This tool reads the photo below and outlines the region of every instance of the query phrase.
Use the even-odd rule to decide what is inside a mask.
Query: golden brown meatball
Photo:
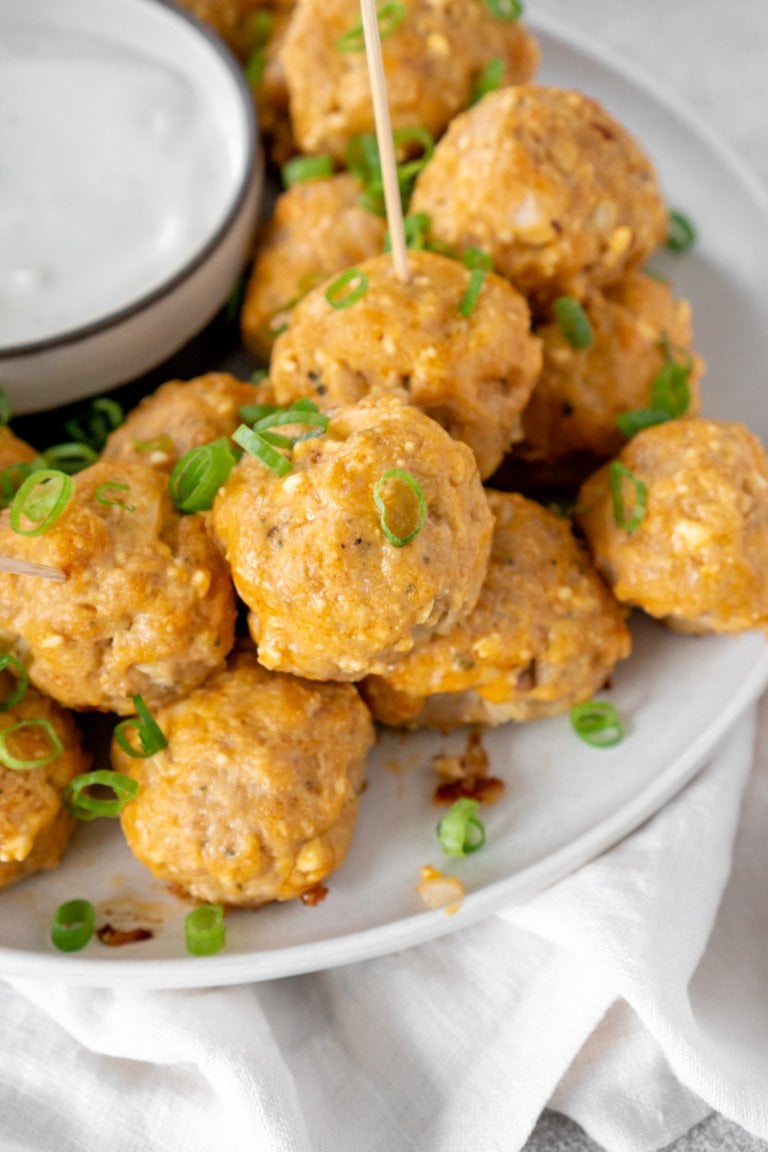
[[[392,725],[446,729],[470,723],[497,725],[510,720],[527,721],[563,713],[601,688],[616,663],[630,654],[631,640],[620,609],[595,570],[585,550],[575,540],[569,524],[537,504],[518,495],[486,491],[496,522],[488,573],[475,610],[444,635],[433,637],[382,677],[374,676],[364,682],[363,692],[376,720]]]
[[[538,45],[521,22],[496,19],[481,0],[454,0],[439,4],[426,0],[407,0],[405,20],[382,38],[382,51],[393,130],[419,125],[438,137],[454,115],[469,104],[475,79],[488,61],[496,57],[504,62],[503,83],[521,83],[533,78],[538,62]],[[343,161],[348,140],[358,134],[373,131],[374,121],[365,51],[360,43],[358,50],[344,51],[337,42],[361,22],[358,0],[303,0],[294,14],[284,42],[282,60],[290,96],[290,111],[296,142],[303,153],[328,152]]]
[[[180,457],[190,449],[230,435],[240,423],[239,410],[242,405],[272,401],[272,395],[265,386],[240,381],[227,373],[209,373],[188,381],[172,380],[142,400],[121,425],[108,437],[102,456],[104,460],[124,461],[152,467],[161,472],[170,472]]]
[[[589,288],[613,283],[644,261],[666,236],[667,214],[652,164],[630,134],[595,101],[578,92],[550,87],[526,85],[490,93],[474,107],[456,118],[417,179],[410,210],[430,215],[432,237],[461,249],[474,245],[491,253],[496,271],[510,278],[528,297],[541,304],[563,293],[582,298]]]
[[[293,185],[278,197],[273,216],[266,226],[248,283],[241,319],[243,341],[253,354],[268,360],[276,337],[289,320],[294,306],[308,291],[324,280],[383,251],[387,222],[360,205],[361,186],[356,177],[343,173],[327,179],[310,180]]]
[[[39,455],[37,450],[14,434],[7,426],[0,426],[0,470],[8,468],[20,463],[30,463],[38,459]]]
[[[591,292],[584,305],[594,335],[590,347],[576,348],[568,340],[556,320],[535,329],[543,344],[543,367],[522,418],[524,441],[515,447],[515,455],[528,461],[554,461],[581,452],[604,458],[615,455],[626,441],[615,423],[620,413],[652,408],[653,383],[663,366],[672,362],[688,369],[687,384],[690,396],[687,414],[693,415],[699,410],[699,383],[704,361],[689,352],[692,343],[691,308],[686,300],[676,300],[668,284],[636,271],[612,287]]]
[[[636,606],[683,632],[734,632],[763,627],[768,623],[768,457],[758,438],[742,424],[698,418],[670,421],[639,433],[622,450],[617,459],[624,476],[617,474],[616,462],[604,466],[583,485],[579,493],[577,519],[586,536],[597,565],[621,602]]]
[[[235,608],[233,588],[222,557],[207,532],[204,515],[182,516],[174,511],[164,477],[136,464],[99,462],[73,477],[77,492],[53,526],[41,536],[21,535],[11,528],[8,511],[0,512],[0,554],[57,568],[66,575],[62,583],[37,577],[0,574],[0,633],[11,640],[37,688],[68,707],[131,713],[133,695],[141,694],[150,710],[192,689],[223,661],[233,641]]]
[[[181,701],[157,712],[156,719],[168,741],[168,748],[143,761],[130,758],[113,744],[113,765],[140,783],[139,797],[124,808],[120,819],[132,853],[157,876],[199,900],[254,907],[270,901],[294,899],[315,886],[343,863],[354,831],[367,753],[373,742],[373,727],[368,713],[353,685],[312,683],[262,669],[252,652],[241,651],[203,686]]]
[[[213,509],[214,529],[227,555],[238,592],[250,609],[249,626],[263,665],[315,679],[354,680],[383,669],[437,630],[445,630],[474,606],[485,574],[490,545],[492,519],[471,452],[416,409],[387,398],[335,410],[325,435],[295,445],[292,472],[282,479],[247,453],[218,494]],[[413,540],[400,548],[386,538],[375,498],[378,482],[388,525],[403,540],[419,527],[417,495],[403,479],[383,479],[393,468],[408,472],[420,487],[427,510],[423,525]]]
[[[5,747],[18,759],[43,759],[54,751],[51,739],[42,726],[30,725],[30,721],[42,720],[51,726],[63,750],[47,763],[33,769],[19,770],[0,762],[0,889],[38,871],[56,867],[66,847],[75,822],[63,805],[63,792],[72,779],[89,768],[91,759],[81,749],[80,736],[72,717],[52,701],[29,686],[21,700],[0,713],[0,732],[4,734],[19,723],[26,726],[5,737]],[[14,681],[6,670],[0,673],[0,692],[4,698],[14,689]]]
[[[530,396],[541,364],[540,344],[530,333],[530,314],[524,298],[503,278],[488,273],[473,311],[467,318],[458,311],[471,274],[462,264],[434,253],[418,251],[409,254],[410,282],[398,280],[390,255],[382,255],[359,266],[368,281],[367,293],[353,306],[339,310],[328,305],[325,285],[308,294],[294,310],[288,330],[276,341],[269,377],[280,404],[310,394],[322,407],[354,402],[364,397],[393,394],[421,409],[474,451],[482,478],[491,475],[520,431],[519,416]]]

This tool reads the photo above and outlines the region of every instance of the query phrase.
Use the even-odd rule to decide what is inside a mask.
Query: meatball
[[[57,867],[74,827],[74,819],[63,805],[62,796],[69,782],[90,767],[90,759],[81,748],[80,736],[72,717],[55,703],[28,686],[23,698],[0,713],[0,731],[4,735],[15,725],[26,725],[7,737],[7,749],[18,759],[42,759],[55,750],[50,737],[41,725],[30,725],[29,721],[43,721],[52,728],[63,750],[48,762],[36,768],[17,770],[0,763],[0,887],[5,887],[38,871]],[[15,685],[7,670],[0,673],[0,692],[5,700]]]
[[[152,873],[199,900],[251,907],[301,896],[342,864],[353,836],[367,753],[373,742],[373,725],[355,687],[345,684],[318,684],[263,670],[253,652],[243,651],[184,700],[160,710],[155,717],[168,741],[168,748],[143,761],[130,758],[114,743],[114,768],[133,777],[141,785],[138,797],[124,808],[120,820],[129,848]]]
[[[39,455],[36,449],[18,437],[6,426],[0,426],[0,470],[11,468],[15,465],[22,463],[31,463],[38,459]]]
[[[623,448],[616,461],[601,468],[580,488],[577,517],[598,566],[621,602],[638,607],[680,631],[704,633],[734,632],[765,627],[768,622],[768,457],[758,438],[742,424],[699,418],[670,421],[639,433]]]
[[[391,397],[336,409],[325,435],[295,445],[292,472],[283,479],[247,453],[220,490],[213,507],[214,529],[228,557],[238,592],[250,609],[249,627],[264,666],[316,679],[354,680],[383,669],[438,630],[446,630],[474,606],[486,571],[493,522],[471,452],[419,411]],[[385,525],[401,543],[417,532],[411,542],[399,547],[385,535]],[[375,501],[377,496],[384,506],[384,517]]]
[[[369,284],[365,295],[352,307],[339,310],[328,305],[324,286],[313,291],[295,308],[289,329],[276,341],[269,376],[279,403],[309,394],[322,406],[351,403],[369,395],[393,394],[421,409],[474,451],[482,478],[492,475],[511,443],[520,436],[520,414],[531,394],[541,363],[540,344],[530,333],[530,315],[526,301],[505,279],[488,273],[474,308],[466,318],[459,310],[471,273],[460,263],[430,252],[416,251],[409,254],[410,282],[399,281],[389,254],[359,265]]]
[[[444,635],[435,636],[385,674],[366,679],[362,690],[376,720],[390,725],[446,729],[472,723],[497,725],[510,720],[528,721],[563,713],[601,688],[617,662],[630,654],[631,640],[621,610],[597,574],[585,549],[575,539],[569,523],[524,497],[488,490],[488,499],[496,521],[488,573],[475,610]]]
[[[538,306],[564,293],[582,299],[589,288],[613,283],[642,262],[666,236],[667,213],[652,164],[629,133],[595,101],[578,92],[539,86],[526,85],[495,91],[454,120],[416,182],[410,210],[430,215],[432,238],[457,247],[477,246],[491,253],[496,271],[510,278]]]
[[[480,0],[454,0],[449,4],[436,4],[430,0],[409,0],[404,20],[381,39],[393,130],[419,125],[436,136],[443,132],[451,119],[470,102],[474,81],[490,59],[502,59],[504,68],[502,83],[520,83],[532,79],[538,63],[538,46],[521,22],[496,19]],[[374,122],[366,55],[361,42],[355,50],[345,50],[340,40],[361,24],[358,0],[303,0],[296,10],[283,44],[282,61],[289,92],[291,121],[298,146],[303,153],[328,152],[343,161],[348,140],[361,133],[373,131]]]
[[[241,319],[243,339],[250,351],[259,358],[269,359],[274,341],[289,319],[294,305],[314,286],[330,277],[383,251],[387,222],[360,205],[361,186],[356,177],[343,173],[327,179],[310,180],[293,185],[278,197],[274,213],[263,234],[248,283]]]
[[[687,301],[675,299],[669,285],[640,272],[634,272],[614,286],[591,292],[584,304],[594,337],[590,346],[581,349],[571,345],[556,320],[535,329],[543,344],[543,368],[522,418],[524,441],[515,447],[515,455],[529,461],[553,461],[581,452],[604,458],[615,456],[625,441],[615,422],[620,413],[652,408],[653,384],[658,375],[670,362],[681,366],[686,373],[689,394],[688,415],[697,413],[699,405],[698,382],[703,370],[703,360],[689,351],[692,343],[691,310]]]
[[[0,573],[0,634],[9,640],[38,688],[69,708],[132,713],[132,696],[141,694],[150,710],[194,688],[223,661],[233,642],[235,615],[234,591],[224,561],[208,533],[204,515],[180,516],[172,506],[165,478],[137,464],[100,462],[74,476],[75,493],[55,524],[41,536],[22,535],[12,529],[7,510],[0,514],[0,555],[46,565],[65,573],[63,582]]]
[[[273,399],[263,386],[240,381],[227,373],[210,373],[188,381],[174,380],[163,385],[155,392],[144,398],[121,425],[109,435],[101,459],[136,463],[155,468],[161,472],[170,472],[180,457],[190,449],[230,435],[240,423],[239,408],[244,405]]]

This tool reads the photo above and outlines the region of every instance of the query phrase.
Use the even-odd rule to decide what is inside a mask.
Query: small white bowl
[[[135,379],[173,354],[204,327],[227,300],[247,261],[257,220],[263,186],[263,164],[253,100],[239,65],[214,35],[192,17],[162,0],[2,0],[0,8],[0,152],[5,176],[0,187],[0,381],[16,414],[51,408]]]

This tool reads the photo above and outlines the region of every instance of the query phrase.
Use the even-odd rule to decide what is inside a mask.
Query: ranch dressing
[[[234,184],[232,173],[236,162],[226,135],[195,76],[170,66],[101,34],[17,27],[0,38],[0,348],[58,335],[98,320],[128,306],[173,276],[204,246],[204,240],[226,212]]]

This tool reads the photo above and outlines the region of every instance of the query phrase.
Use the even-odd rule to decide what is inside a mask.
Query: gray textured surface
[[[720,1116],[713,1114],[663,1151],[666,1152],[760,1152],[768,1148],[768,1144],[749,1135],[743,1129]],[[545,1112],[526,1146],[525,1152],[603,1152],[602,1147],[587,1137],[579,1127],[567,1118],[555,1112]]]

